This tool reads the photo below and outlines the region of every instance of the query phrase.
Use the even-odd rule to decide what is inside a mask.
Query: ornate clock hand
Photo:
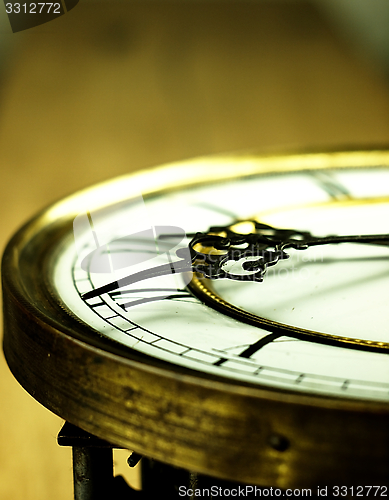
[[[254,220],[236,222],[228,226],[212,226],[207,233],[197,233],[191,240],[187,248],[180,248],[175,253],[181,260],[138,272],[85,293],[82,298],[86,300],[128,285],[147,279],[170,274],[189,272],[197,272],[210,279],[226,279],[261,282],[266,272],[267,267],[274,266],[280,260],[288,259],[289,255],[284,250],[288,248],[303,250],[313,246],[344,243],[361,243],[366,244],[389,245],[389,235],[385,234],[377,235],[361,235],[314,237],[311,233],[290,229],[282,229],[273,227]],[[233,273],[226,270],[227,262],[242,262],[240,271],[245,273]],[[245,234],[238,232],[243,225],[256,231]],[[176,235],[161,235],[162,239]]]
[[[188,272],[192,271],[192,265],[186,261],[182,260],[175,263],[166,264],[135,273],[117,281],[112,282],[86,293],[81,297],[85,300],[96,297],[96,296],[113,291],[119,288],[147,279],[170,274]]]
[[[234,258],[235,246],[245,242],[246,236],[236,234],[232,239],[213,234],[205,233],[197,233],[190,242],[188,248],[181,248],[176,251],[176,255],[183,260],[148,269],[128,276],[118,281],[114,281],[86,293],[82,296],[84,300],[90,299],[102,294],[107,293],[119,288],[147,279],[170,274],[188,272],[192,271],[201,273],[208,278],[214,279],[218,278],[235,279],[240,279],[235,275],[225,271],[221,268],[226,262]],[[281,250],[269,251],[265,249],[268,245],[265,236],[265,241],[261,242],[261,256],[264,260],[265,264],[260,266],[260,272],[256,268],[255,276],[259,273],[261,276],[256,277],[256,281],[262,281],[261,274],[264,274],[266,266],[273,265],[280,259],[289,257]],[[163,238],[176,237],[176,235],[165,234],[159,236]],[[251,251],[250,256],[258,254],[259,246],[255,250]],[[194,247],[200,245],[203,251],[196,251]],[[226,230],[229,235],[232,234],[227,227],[225,228],[216,228]],[[284,233],[290,234],[291,230],[280,230]],[[247,250],[242,257],[248,256]],[[210,228],[212,232],[215,228]],[[222,251],[221,255],[218,251]]]

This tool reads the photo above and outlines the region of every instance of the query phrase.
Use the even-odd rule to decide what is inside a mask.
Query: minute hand
[[[339,236],[315,237],[313,239],[301,242],[303,246],[307,246],[307,247],[327,244],[346,243],[361,243],[370,244],[385,245],[389,245],[389,234],[380,234],[378,235],[361,235]]]
[[[183,260],[175,263],[171,263],[158,266],[135,273],[117,281],[112,282],[90,291],[84,294],[82,298],[86,300],[115,290],[122,287],[130,285],[143,280],[160,276],[171,274],[189,272],[193,270],[190,261],[189,263]]]
[[[86,300],[144,280],[170,274],[189,272],[198,272],[210,279],[227,279],[247,281],[262,281],[267,268],[274,265],[280,260],[290,258],[284,249],[291,248],[302,250],[312,246],[342,243],[358,243],[384,245],[389,245],[389,235],[361,235],[314,237],[309,233],[285,229],[274,228],[263,224],[255,223],[256,232],[247,234],[240,234],[231,229],[232,225],[227,227],[212,227],[208,233],[197,233],[190,242],[188,248],[182,248],[176,251],[176,255],[182,259],[178,261],[165,264],[138,272],[85,293],[82,297]],[[227,262],[232,260],[237,261],[246,258],[255,259],[243,261],[242,269],[253,274],[235,274],[226,271],[223,267]],[[247,245],[244,249],[238,247],[242,245]],[[221,236],[220,232],[228,236]],[[201,246],[199,250],[194,248]]]

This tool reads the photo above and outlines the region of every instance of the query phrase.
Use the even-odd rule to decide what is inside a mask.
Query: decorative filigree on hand
[[[228,279],[246,281],[262,281],[267,268],[276,264],[281,261],[290,257],[284,250],[288,248],[303,249],[308,248],[304,241],[312,239],[312,233],[288,229],[279,229],[253,220],[251,221],[243,221],[224,227],[219,226],[211,227],[207,233],[198,233],[194,236],[189,245],[194,270],[211,279]],[[253,232],[243,234],[237,231],[243,226],[246,231],[249,227]],[[235,271],[227,271],[228,267],[232,267]],[[240,267],[233,264],[240,263]]]
[[[189,245],[194,270],[201,273],[207,278],[213,279],[224,278],[243,281],[262,281],[268,267],[273,266],[281,260],[289,259],[289,254],[284,251],[289,248],[304,250],[312,246],[343,243],[359,243],[381,245],[389,245],[389,235],[362,235],[315,237],[310,232],[291,229],[280,229],[255,221],[251,220],[237,222],[228,226],[211,227],[208,233],[197,233],[191,241]],[[252,232],[245,234],[239,232],[240,227],[251,226]],[[237,262],[241,266],[234,266],[234,272],[227,271],[228,263]]]

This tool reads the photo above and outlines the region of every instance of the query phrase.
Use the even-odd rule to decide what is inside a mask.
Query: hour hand
[[[147,279],[165,275],[188,272],[192,271],[192,267],[191,263],[184,260],[173,263],[170,263],[148,269],[135,273],[124,278],[107,284],[92,290],[86,293],[81,297],[85,300],[90,299],[105,293],[111,292],[119,288],[133,284]]]

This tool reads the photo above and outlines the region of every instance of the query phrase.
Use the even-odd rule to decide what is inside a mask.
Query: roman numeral
[[[277,333],[273,333],[268,335],[267,335],[259,340],[253,344],[250,345],[239,354],[239,356],[245,358],[249,358],[253,355],[259,350],[266,345],[272,342],[276,339],[282,336],[281,334]]]
[[[318,185],[332,198],[337,199],[352,198],[351,194],[346,187],[339,182],[334,176],[326,172],[327,173],[317,171],[312,173]]]

